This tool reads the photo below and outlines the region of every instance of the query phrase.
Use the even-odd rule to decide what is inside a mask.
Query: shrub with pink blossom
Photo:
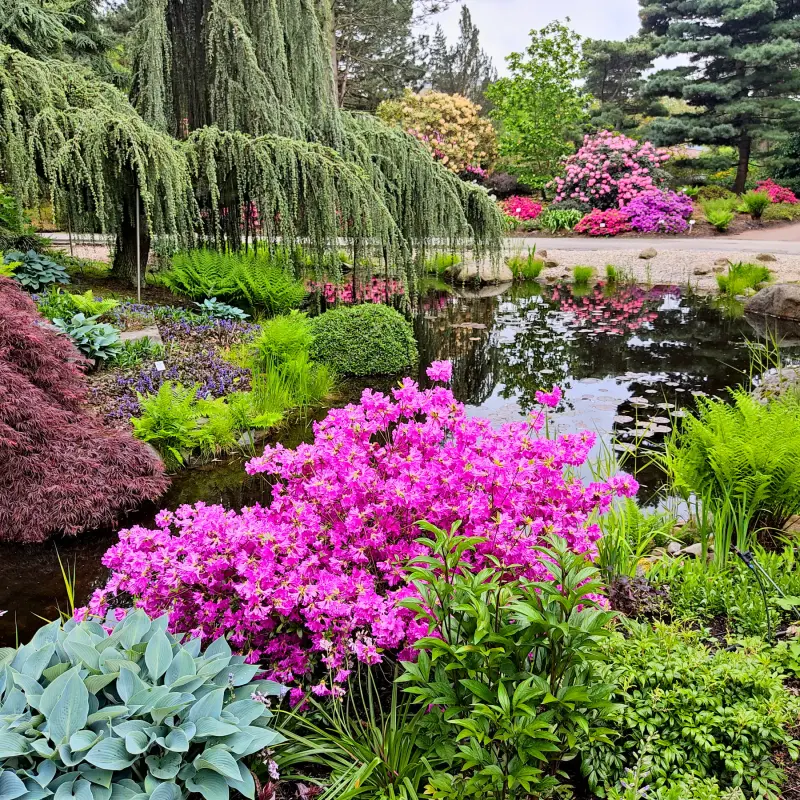
[[[537,218],[542,212],[543,206],[529,197],[517,196],[512,196],[500,203],[502,210],[506,215],[522,221],[533,220]]]
[[[693,205],[691,200],[687,195],[670,191],[651,190],[640,194],[624,206],[622,210],[629,218],[631,228],[636,231],[647,232],[682,233],[689,229],[689,220],[693,212]]]
[[[314,694],[338,694],[353,662],[378,663],[384,650],[399,651],[427,632],[399,602],[416,592],[408,581],[407,564],[424,551],[417,522],[424,519],[444,529],[461,519],[463,535],[480,538],[471,561],[476,571],[499,560],[515,575],[548,580],[538,548],[551,533],[564,538],[573,550],[593,558],[600,533],[594,514],[606,511],[614,496],[634,494],[637,482],[624,474],[586,486],[574,476],[574,468],[584,463],[596,437],[591,432],[565,434],[552,439],[542,435],[544,412],[494,430],[488,420],[468,416],[449,389],[438,383],[424,391],[408,378],[389,396],[365,389],[360,404],[334,410],[315,429],[315,441],[290,450],[275,444],[247,464],[248,473],[274,476],[270,506],[231,511],[201,503],[158,515],[155,529],[136,527],[124,531],[102,561],[113,573],[105,586],[94,593],[88,610],[101,614],[115,595],[131,596],[137,606],[154,615],[169,613],[171,629],[210,639],[224,634],[251,662],[261,661],[276,680],[305,685],[316,673]],[[431,381],[450,380],[450,362],[437,362],[428,370]],[[539,401],[552,407],[560,401],[560,390],[541,393]],[[330,674],[325,684],[318,681],[322,669]]]
[[[565,175],[554,180],[556,191],[555,202],[571,200],[590,204],[594,208],[604,209],[621,207],[642,192],[666,186],[667,178],[661,167],[671,156],[666,150],[656,148],[651,142],[641,143],[626,136],[608,131],[603,131],[593,136],[586,136],[581,148],[565,162]]]
[[[758,183],[754,191],[767,193],[772,203],[785,203],[794,205],[800,202],[792,190],[786,187],[780,186],[771,179],[767,179]]]
[[[631,227],[629,218],[624,211],[612,208],[607,210],[594,209],[580,220],[574,229],[578,233],[582,233],[592,236],[614,236],[629,231]]]

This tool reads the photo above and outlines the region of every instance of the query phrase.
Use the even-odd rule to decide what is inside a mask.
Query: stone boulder
[[[745,312],[752,315],[764,315],[783,319],[800,321],[800,284],[776,284],[762,289],[754,296],[747,301]]]
[[[650,247],[643,250],[639,253],[639,258],[645,260],[649,260],[654,258],[659,254],[655,248]]]
[[[473,283],[488,284],[501,284],[513,281],[513,273],[507,265],[502,263],[494,264],[489,261],[478,262],[467,258],[461,263],[454,265],[446,270],[445,277],[454,283],[461,284]]]

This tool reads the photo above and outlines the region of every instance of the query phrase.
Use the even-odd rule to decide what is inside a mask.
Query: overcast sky
[[[436,18],[452,43],[458,37],[458,24],[462,4],[468,7],[479,30],[482,47],[490,55],[501,74],[505,71],[505,57],[511,52],[524,50],[529,40],[529,30],[541,28],[552,20],[570,17],[571,27],[584,37],[602,39],[623,39],[638,32],[638,0],[462,0]]]

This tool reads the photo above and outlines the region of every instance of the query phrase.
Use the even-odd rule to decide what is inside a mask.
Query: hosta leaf
[[[147,644],[145,652],[145,662],[148,670],[153,681],[157,681],[166,672],[170,665],[172,660],[172,649],[167,635],[159,629],[153,636]]]
[[[0,668],[4,667],[6,664],[10,664],[16,654],[16,649],[8,647],[0,648]]]
[[[14,800],[26,794],[27,790],[22,780],[18,778],[16,774],[10,770],[6,770],[0,773],[0,797],[4,800]]]
[[[178,752],[187,752],[189,749],[189,740],[185,732],[180,729],[173,729],[163,740],[159,740],[163,747],[169,751]]]
[[[48,719],[65,691],[67,684],[73,677],[78,677],[79,667],[73,667],[57,677],[45,688],[43,692],[39,709]]]
[[[62,695],[48,716],[49,738],[55,743],[61,743],[67,741],[72,734],[82,729],[87,721],[89,710],[89,697],[87,689],[77,672],[71,672],[65,684]]]
[[[170,752],[160,758],[156,756],[148,756],[145,760],[151,775],[156,778],[163,780],[170,780],[176,776],[182,764],[182,758],[180,754]]]
[[[94,769],[90,768],[86,765],[82,765],[80,768],[81,775],[87,780],[95,784],[108,788],[110,787],[114,774],[111,770],[103,769]]]
[[[102,769],[108,769],[114,771],[123,770],[130,766],[136,760],[135,756],[129,755],[122,739],[104,739],[93,747],[86,756],[86,760],[90,763]]]
[[[172,783],[163,783],[155,789],[155,790],[150,796],[150,800],[181,800],[182,795],[178,786]]]
[[[143,731],[133,731],[125,736],[124,740],[125,748],[129,754],[137,755],[145,752],[151,744],[151,737]]]
[[[204,717],[196,721],[196,738],[221,737],[231,735],[239,732],[240,728],[236,726],[211,717]]]
[[[31,654],[26,661],[24,667],[24,674],[35,681],[39,680],[44,670],[48,665],[55,651],[55,645],[51,643],[45,645]]]
[[[193,678],[196,674],[196,666],[193,658],[189,653],[182,649],[178,653],[171,662],[169,667],[166,671],[164,679],[164,683],[172,687],[176,680],[187,678]]]
[[[43,671],[42,675],[48,682],[52,682],[61,675],[62,675],[71,668],[70,662],[61,662],[59,663],[47,668]]]
[[[101,734],[95,732],[90,730],[79,730],[70,737],[69,742],[70,749],[74,752],[79,752],[90,749],[101,737]]]
[[[209,692],[201,698],[190,708],[188,717],[190,721],[195,722],[201,718],[206,717],[219,718],[221,713],[225,694],[225,690],[221,688]]]
[[[229,752],[219,747],[210,747],[194,759],[193,764],[198,771],[210,769],[228,778],[239,779],[239,770],[236,762]]]
[[[84,683],[91,694],[96,694],[106,686],[116,680],[119,676],[119,672],[113,672],[111,673],[87,676],[84,680]]]
[[[229,800],[229,788],[225,778],[215,772],[208,770],[197,771],[194,777],[187,780],[186,785],[189,790],[200,793],[207,800]]]
[[[234,715],[241,726],[249,725],[264,714],[265,708],[264,704],[255,700],[248,699],[233,702],[225,707],[224,710]]]
[[[253,777],[249,769],[242,763],[238,763],[240,774],[240,778],[237,780],[230,779],[227,781],[230,787],[236,790],[249,800],[254,800],[255,794],[255,785]]]
[[[19,734],[7,732],[0,732],[0,759],[5,758],[9,758],[25,754],[30,751],[29,741]]]

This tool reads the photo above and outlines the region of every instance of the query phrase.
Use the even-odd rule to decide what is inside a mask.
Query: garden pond
[[[425,382],[425,369],[432,361],[448,359],[453,362],[453,385],[456,396],[467,405],[469,413],[486,417],[498,424],[518,420],[535,408],[535,392],[557,383],[565,393],[549,424],[564,430],[586,429],[598,432],[601,442],[594,454],[615,452],[628,460],[624,468],[635,472],[642,485],[639,501],[651,504],[660,489],[660,475],[651,458],[673,423],[703,395],[718,396],[749,378],[749,342],[757,339],[756,332],[738,310],[677,287],[602,286],[581,289],[570,286],[527,283],[508,288],[447,291],[434,287],[424,292],[411,311],[420,348],[419,378]],[[40,544],[0,544],[0,612],[0,646],[27,640],[41,623],[36,614],[52,618],[68,607],[61,566],[77,574],[77,602],[81,604],[106,573],[100,558],[117,537],[114,530],[102,530]],[[269,500],[269,485],[262,477],[245,475],[242,457],[178,473],[159,507],[171,508],[198,501],[235,508]],[[279,430],[279,441],[290,447],[313,437],[312,418],[302,418]],[[350,382],[339,388],[338,404],[356,399],[364,385]],[[152,523],[156,507],[129,516],[122,525]],[[786,359],[800,357],[800,340],[785,349]],[[371,380],[368,385],[386,391],[394,381]],[[408,306],[401,294],[395,294],[395,302]],[[313,417],[325,416],[322,408]]]

